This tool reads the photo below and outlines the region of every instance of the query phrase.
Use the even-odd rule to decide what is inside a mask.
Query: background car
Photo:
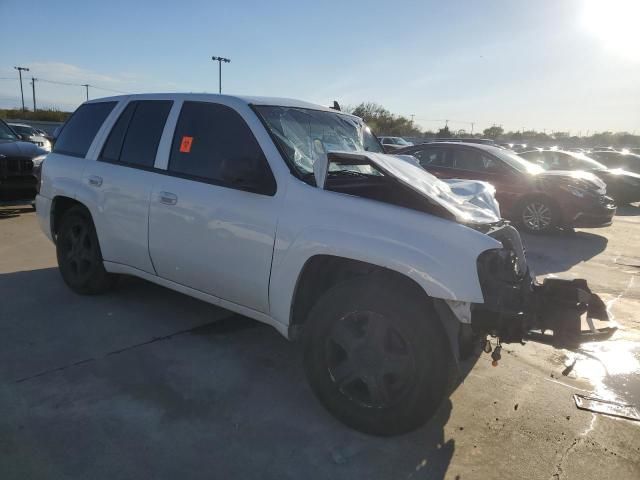
[[[388,136],[379,137],[380,142],[383,146],[387,152],[392,151],[409,146],[413,145],[412,143],[407,141],[402,137]]]
[[[607,186],[607,195],[611,196],[619,204],[625,204],[640,201],[640,174],[630,172],[620,169],[609,169],[605,165],[590,158],[584,154],[558,150],[537,150],[520,153],[519,156],[537,164],[548,170],[579,170],[592,172],[605,182]]]
[[[516,222],[528,232],[547,232],[557,227],[598,227],[610,225],[617,208],[612,198],[605,196],[606,186],[599,178],[587,172],[547,171],[509,151],[494,146],[468,143],[431,143],[400,149],[399,154],[410,154],[418,158],[422,167],[439,178],[463,178],[490,182],[496,189],[496,196],[503,216]]]
[[[36,193],[40,168],[47,152],[33,143],[22,141],[18,136],[4,121],[0,120],[0,198],[6,197],[23,198],[33,198]]]
[[[610,168],[619,168],[636,173],[640,173],[640,155],[632,153],[625,153],[613,150],[595,150],[590,153],[590,157],[596,160]]]
[[[41,134],[35,129],[29,125],[17,123],[9,123],[9,125],[18,135],[22,140],[34,143],[43,149],[49,152],[52,146],[50,141],[43,135]]]

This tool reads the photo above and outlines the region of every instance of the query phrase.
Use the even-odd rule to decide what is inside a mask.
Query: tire
[[[305,325],[304,342],[304,366],[308,381],[315,394],[328,411],[345,424],[364,433],[386,436],[409,432],[421,426],[432,417],[447,392],[450,357],[447,340],[433,307],[424,299],[383,279],[352,279],[337,285],[324,294],[313,307]]]
[[[518,216],[518,222],[527,233],[548,233],[557,227],[559,218],[558,211],[552,202],[543,197],[532,197],[521,202],[517,210]]]
[[[114,286],[117,276],[110,274],[105,270],[96,231],[90,215],[84,207],[76,206],[68,210],[62,218],[56,241],[56,251],[59,270],[64,281],[76,294],[91,295],[106,292]]]

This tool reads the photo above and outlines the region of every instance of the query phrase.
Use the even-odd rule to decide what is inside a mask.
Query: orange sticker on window
[[[193,141],[193,137],[189,136],[183,136],[181,141],[180,150],[181,153],[189,153],[191,150],[192,143]]]

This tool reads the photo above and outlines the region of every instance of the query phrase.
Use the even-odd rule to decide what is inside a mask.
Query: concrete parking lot
[[[529,260],[537,274],[587,278],[593,290],[602,294],[621,329],[605,343],[583,345],[579,351],[557,350],[545,344],[506,345],[501,363],[494,369],[487,354],[464,366],[465,378],[426,426],[411,434],[390,438],[375,438],[355,432],[335,421],[317,402],[303,376],[300,351],[271,328],[185,296],[136,279],[124,278],[108,296],[79,297],[64,286],[56,268],[55,249],[38,229],[34,213],[28,205],[16,204],[0,208],[0,479],[172,479],[251,478],[438,479],[554,479],[640,479],[640,423],[576,409],[571,394],[588,392],[640,405],[640,207],[622,207],[611,228],[526,238]]]

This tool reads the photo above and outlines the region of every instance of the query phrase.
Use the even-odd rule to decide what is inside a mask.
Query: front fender
[[[498,245],[495,240],[459,224],[414,212],[410,212],[420,216],[425,223],[436,223],[432,236],[417,237],[416,232],[397,232],[391,235],[380,233],[373,235],[369,231],[355,228],[344,229],[313,227],[305,229],[289,240],[279,232],[274,254],[269,293],[271,314],[278,321],[289,324],[292,305],[299,276],[310,259],[318,255],[328,255],[364,262],[398,272],[416,282],[430,297],[478,303],[483,303],[483,298],[477,272],[477,257],[483,251]]]

